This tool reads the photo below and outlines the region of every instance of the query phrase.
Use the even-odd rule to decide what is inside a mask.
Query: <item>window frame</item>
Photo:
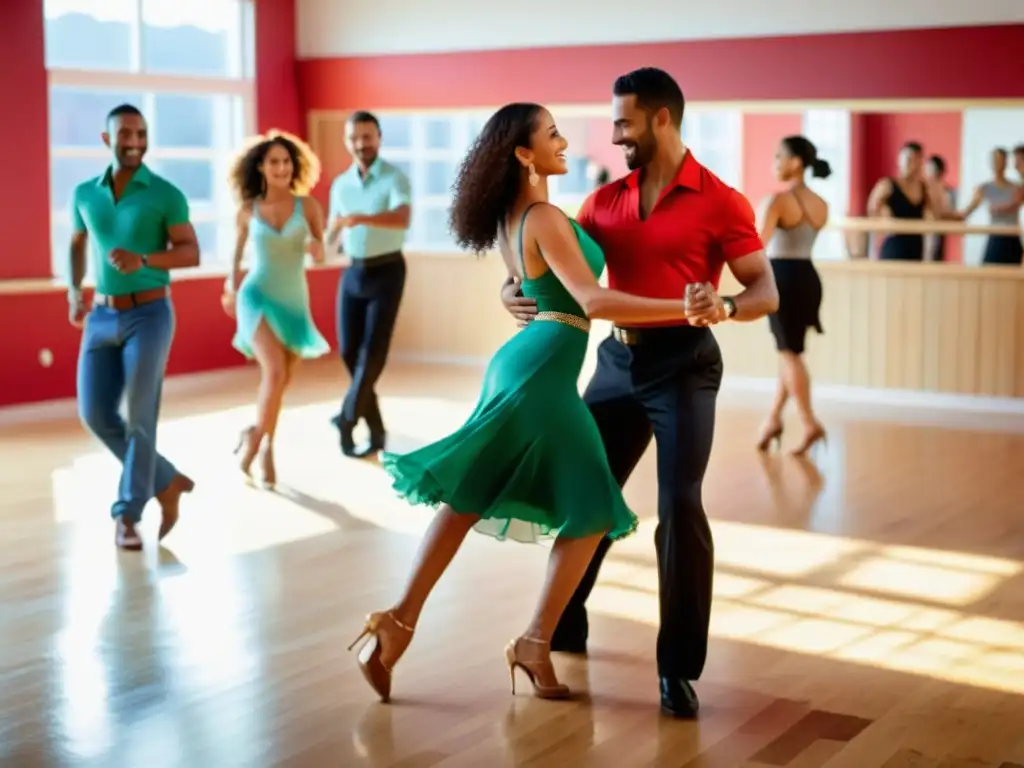
[[[446,162],[458,167],[491,114],[485,110],[472,109],[453,111],[385,110],[373,111],[383,124],[387,120],[408,120],[410,142],[407,146],[389,144],[386,124],[379,156],[390,162],[406,164],[409,169],[409,180],[412,193],[412,221],[407,235],[406,248],[411,251],[427,254],[449,254],[459,250],[453,241],[429,240],[427,234],[426,213],[440,211],[447,217],[452,201],[452,192],[427,194],[427,165],[431,162]],[[577,210],[592,190],[563,193],[559,191],[560,176],[549,177],[550,202],[567,210]],[[451,144],[446,148],[430,147],[427,140],[429,123],[447,120],[450,128]],[[587,158],[569,152],[570,160]]]
[[[217,222],[217,245],[212,262],[201,257],[201,265],[179,272],[199,276],[205,274],[222,275],[233,259],[234,229],[236,204],[225,184],[216,181],[226,177],[233,152],[244,138],[256,133],[256,83],[252,65],[254,54],[254,0],[238,0],[237,33],[241,37],[236,50],[239,60],[233,70],[240,73],[238,77],[158,74],[141,69],[143,39],[142,0],[135,0],[135,14],[132,26],[132,67],[130,71],[77,69],[56,66],[47,68],[47,95],[55,88],[136,93],[142,94],[142,103],[138,105],[151,124],[159,118],[155,111],[155,95],[162,94],[189,96],[227,97],[231,126],[227,146],[162,148],[151,146],[146,156],[147,164],[152,165],[164,160],[200,160],[214,163],[213,202],[190,200],[190,220],[195,224]],[[92,158],[109,157],[110,151],[101,144],[79,147],[54,145],[48,141],[48,164],[55,158]],[[49,230],[51,241],[58,226],[67,226],[71,221],[67,206],[55,206],[51,189]],[[59,263],[67,244],[50,242],[50,269],[53,279],[63,279],[65,270]],[[85,283],[92,284],[92,270],[88,268]]]

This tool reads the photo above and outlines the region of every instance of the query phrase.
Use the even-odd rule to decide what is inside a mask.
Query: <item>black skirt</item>
[[[824,333],[820,320],[819,313],[823,295],[822,283],[811,259],[791,259],[779,258],[770,260],[779,293],[779,308],[777,312],[769,316],[769,323],[778,350],[800,354],[804,352],[807,329],[813,328],[820,334]]]
[[[914,261],[922,261],[924,257],[924,240],[923,235],[913,234],[893,234],[886,237],[882,244],[879,255],[879,260]]]
[[[1011,235],[990,235],[987,241],[982,263],[988,265],[1022,265],[1022,259],[1024,252],[1020,237]]]

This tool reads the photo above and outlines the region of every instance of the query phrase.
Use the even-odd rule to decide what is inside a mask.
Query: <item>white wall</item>
[[[1024,22],[1023,0],[975,0],[969,3],[932,0],[863,0],[848,3],[837,0],[723,0],[705,3],[669,3],[658,0],[557,0],[517,0],[513,2],[474,2],[470,0],[378,0],[356,3],[339,0],[297,0],[297,49],[300,58],[399,53],[506,49],[548,46],[645,42],[955,26]]]
[[[1000,145],[1010,152],[1014,146],[1024,142],[1024,109],[994,108],[972,108],[964,110],[962,128],[961,161],[957,199],[958,209],[967,205],[975,188],[980,184],[991,179],[990,150]],[[973,235],[964,238],[964,264],[980,264],[987,236]],[[973,223],[989,224],[988,207],[984,205],[969,219]],[[1010,176],[1013,177],[1012,158]]]

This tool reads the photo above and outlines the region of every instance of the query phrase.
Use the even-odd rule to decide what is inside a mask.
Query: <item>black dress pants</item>
[[[707,655],[714,564],[712,535],[702,501],[702,483],[712,447],[716,405],[723,369],[720,347],[709,329],[681,326],[632,331],[629,347],[613,336],[603,342],[599,349],[597,368],[584,396],[600,430],[614,475],[623,485],[654,437],[656,442],[658,486],[658,523],[655,536],[659,582],[660,626],[657,645],[657,665],[660,676],[695,681],[701,676]],[[585,603],[594,586],[601,565],[610,548],[611,541],[605,538],[556,629],[553,646],[577,646],[586,642],[588,624]]]
[[[398,252],[365,260],[355,259],[345,270],[339,284],[337,316],[340,355],[351,376],[351,383],[341,405],[340,422],[353,428],[361,419],[365,420],[373,436],[383,436],[385,430],[374,388],[385,366],[406,279],[406,264],[402,254]]]

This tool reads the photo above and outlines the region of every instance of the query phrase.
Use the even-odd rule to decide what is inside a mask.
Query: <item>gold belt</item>
[[[557,322],[574,327],[586,333],[590,330],[590,321],[571,314],[552,311],[541,311],[536,315],[535,320],[544,320]]]

